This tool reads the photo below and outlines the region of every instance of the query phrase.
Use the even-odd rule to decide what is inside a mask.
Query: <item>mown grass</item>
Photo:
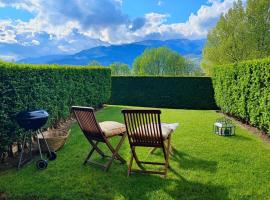
[[[33,162],[29,164],[19,171],[14,169],[0,173],[0,191],[5,192],[9,199],[208,199],[270,199],[270,145],[264,142],[257,136],[242,128],[237,126],[236,136],[230,137],[223,137],[212,134],[212,124],[220,115],[214,111],[162,109],[162,122],[179,122],[180,126],[173,135],[172,141],[176,150],[170,160],[171,168],[166,179],[156,175],[143,175],[135,174],[127,178],[127,165],[120,164],[116,161],[107,173],[96,167],[88,165],[84,166],[82,163],[89,150],[89,145],[76,123],[72,128],[71,135],[66,145],[58,153],[57,161],[51,161],[47,169],[42,171],[37,170]],[[96,113],[99,121],[112,120],[124,122],[120,110],[124,107],[110,106]],[[155,155],[148,155],[149,150],[141,149],[138,154],[143,158],[157,160],[162,158],[161,152],[156,151]],[[130,157],[128,141],[127,139],[119,152],[127,161]]]

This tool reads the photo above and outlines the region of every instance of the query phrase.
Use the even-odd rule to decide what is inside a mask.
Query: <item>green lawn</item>
[[[170,160],[171,168],[166,179],[157,175],[144,175],[136,174],[126,178],[127,170],[127,165],[119,164],[116,160],[107,173],[94,166],[82,164],[89,150],[89,145],[77,125],[73,126],[70,138],[64,148],[59,151],[57,160],[50,162],[46,170],[38,171],[33,162],[29,164],[19,171],[15,170],[0,172],[0,191],[5,192],[10,199],[208,199],[264,199],[270,199],[270,145],[265,143],[257,136],[238,126],[236,130],[236,136],[230,137],[221,137],[212,133],[212,123],[221,116],[214,111],[162,109],[162,122],[178,122],[182,125],[173,133],[172,141],[176,150]],[[123,117],[120,111],[124,107],[109,106],[97,113],[98,121],[111,120],[123,122]],[[139,154],[142,158],[155,160],[162,159],[162,155],[159,150],[153,155],[148,155],[148,149],[140,149]],[[125,159],[129,160],[129,147],[127,139],[119,152]]]

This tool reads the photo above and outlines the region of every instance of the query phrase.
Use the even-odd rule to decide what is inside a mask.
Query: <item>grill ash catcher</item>
[[[45,169],[48,165],[48,161],[43,158],[42,152],[38,135],[40,133],[45,142],[48,151],[47,154],[47,159],[50,160],[55,160],[57,156],[55,152],[51,151],[45,138],[44,137],[43,133],[40,131],[41,127],[45,125],[48,119],[49,115],[45,110],[35,110],[33,111],[25,111],[19,112],[16,116],[16,120],[20,127],[25,129],[26,130],[23,135],[23,142],[17,168],[20,169],[20,168],[27,160],[22,161],[24,160],[23,159],[24,150],[27,145],[27,139],[29,142],[29,146],[30,160],[34,159],[33,158],[32,147],[32,137],[35,137],[37,141],[40,158],[36,163],[36,167],[39,169]]]

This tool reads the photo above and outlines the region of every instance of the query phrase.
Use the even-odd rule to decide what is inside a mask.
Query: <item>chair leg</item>
[[[143,170],[145,170],[145,168],[141,165],[141,161],[139,161],[139,160],[136,153],[135,148],[136,147],[132,147],[131,149],[133,157],[134,157],[135,161],[139,167]]]
[[[115,148],[113,147],[112,146],[107,140],[106,143],[108,147],[112,153],[112,158],[119,160],[120,162],[124,164],[125,163],[127,162],[120,156],[118,152],[123,143],[126,136],[126,134],[124,134],[121,138],[121,139]]]
[[[118,160],[123,164],[126,163],[126,160],[122,158],[124,157],[120,156],[118,152],[124,141],[126,136],[128,135],[124,134],[121,139],[117,146],[116,146],[115,150],[114,157]]]
[[[105,171],[109,171],[108,170],[113,162],[113,161],[115,158],[115,152],[114,152],[109,160],[106,165],[105,170]],[[120,161],[122,162],[121,159]]]
[[[168,142],[166,150],[165,161],[165,170],[164,168],[165,172],[164,177],[166,178],[169,165],[169,159],[171,147],[171,135],[169,135]]]
[[[173,156],[173,151],[174,153],[175,149],[171,143],[170,146],[170,151],[169,151],[171,156]]]
[[[158,149],[155,147],[150,150],[150,154],[152,154]]]
[[[83,164],[85,165],[89,159],[92,155],[95,150],[95,149],[93,146],[92,149],[90,151]],[[98,143],[97,141],[96,144]]]
[[[108,140],[107,139],[106,143],[108,147],[112,153],[112,155],[110,159],[107,163],[105,168],[105,172],[106,170],[107,172],[110,167],[114,159],[120,160],[119,161],[123,164],[127,162],[118,154],[118,152],[123,143],[126,136],[126,134],[124,134],[121,138],[119,142],[115,148],[113,148],[111,144],[110,144]]]
[[[107,157],[106,156],[101,149],[97,146],[98,142],[94,143],[94,142],[90,140],[89,143],[90,141],[90,143],[96,151],[98,153],[103,157]]]
[[[170,152],[171,157],[173,155],[173,151],[176,149],[171,145]],[[154,148],[151,149],[149,153],[152,154],[159,148],[154,147]]]
[[[144,174],[157,174],[161,175],[166,176],[166,172],[165,170],[160,171],[146,170],[142,164],[160,165],[166,166],[165,165],[165,163],[153,162],[139,161],[138,157],[137,156],[135,151],[135,147],[131,147],[131,156],[130,163],[128,169],[128,177],[131,173],[132,172]],[[140,170],[136,169],[132,169],[132,168],[133,158],[137,164],[141,169]],[[164,158],[166,157],[165,155]]]
[[[131,171],[133,162],[133,155],[131,151],[131,154],[130,163],[129,163],[127,176],[130,176]]]
[[[103,168],[105,171],[107,166],[100,163],[92,160],[90,159],[92,155],[94,152],[95,151],[99,154],[104,158],[104,157],[108,157],[100,150],[101,149],[97,146],[99,142],[97,141],[95,142],[91,141],[92,149],[90,151],[83,164],[90,163],[98,166]]]

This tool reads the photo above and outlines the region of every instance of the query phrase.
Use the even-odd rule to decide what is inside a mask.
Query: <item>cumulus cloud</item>
[[[131,20],[128,15],[122,13],[122,0],[59,0],[55,1],[41,0],[0,0],[0,7],[4,7],[8,6],[26,10],[34,14],[35,17],[26,22],[18,20],[14,21],[10,20],[0,20],[0,54],[1,52],[1,45],[8,44],[10,51],[15,44],[19,46],[18,50],[23,47],[35,50],[37,55],[72,53],[88,48],[100,45],[127,43],[147,39],[172,39],[179,38],[198,39],[205,38],[209,30],[215,25],[221,14],[226,13],[236,0],[208,0],[208,5],[202,5],[200,9],[196,13],[192,13],[186,22],[169,24],[166,22],[170,15],[157,13],[148,13],[143,16]],[[14,49],[12,55],[6,55],[10,57],[23,52],[19,52]],[[162,5],[163,1],[157,1],[157,5]],[[23,56],[29,56],[24,53]]]
[[[39,9],[39,13],[38,17],[41,18],[46,19],[55,25],[63,24],[69,21],[75,21],[79,23],[81,27],[86,29],[91,27],[98,28],[102,28],[120,25],[127,22],[127,16],[122,13],[121,8],[121,2],[112,0],[87,0],[83,1],[79,0],[69,0],[71,1],[63,0],[51,1],[43,0],[40,5],[42,5]]]
[[[12,27],[12,21],[10,20],[4,20],[0,21],[0,42],[7,43],[17,43],[16,36],[16,32]]]
[[[45,31],[33,32],[30,31],[28,32],[17,31],[17,27],[10,25],[9,27],[9,31],[4,30],[5,36],[0,28],[0,54],[2,59],[9,60],[16,60],[21,59],[27,57],[34,57],[47,55],[58,54],[72,54],[84,49],[102,45],[109,45],[104,42],[97,39],[93,39],[88,37],[81,33],[76,29],[72,29],[69,34],[64,37],[60,38],[53,34],[51,34]]]
[[[222,2],[219,0],[209,0],[210,6],[206,6],[204,5],[198,10],[196,14],[191,14],[189,18],[188,22],[185,23],[184,27],[185,31],[183,31],[187,36],[196,37],[202,38],[206,36],[209,30],[209,29],[213,28],[220,17],[221,15],[225,13],[232,7],[235,0],[226,0]]]
[[[169,15],[163,15],[155,13],[146,14],[145,18],[146,22],[144,26],[136,33],[137,35],[142,34],[148,37],[152,35],[159,39],[187,38],[188,39],[201,39],[206,38],[207,34],[210,29],[214,27],[221,15],[225,13],[232,7],[235,0],[226,0],[222,2],[218,0],[209,0],[209,5],[204,5],[198,10],[196,14],[192,13],[187,21],[183,23],[179,23],[167,24],[165,23]]]
[[[131,31],[135,31],[139,29],[145,25],[146,19],[143,17],[139,17],[134,20],[133,21],[131,25],[130,24],[130,29]]]

